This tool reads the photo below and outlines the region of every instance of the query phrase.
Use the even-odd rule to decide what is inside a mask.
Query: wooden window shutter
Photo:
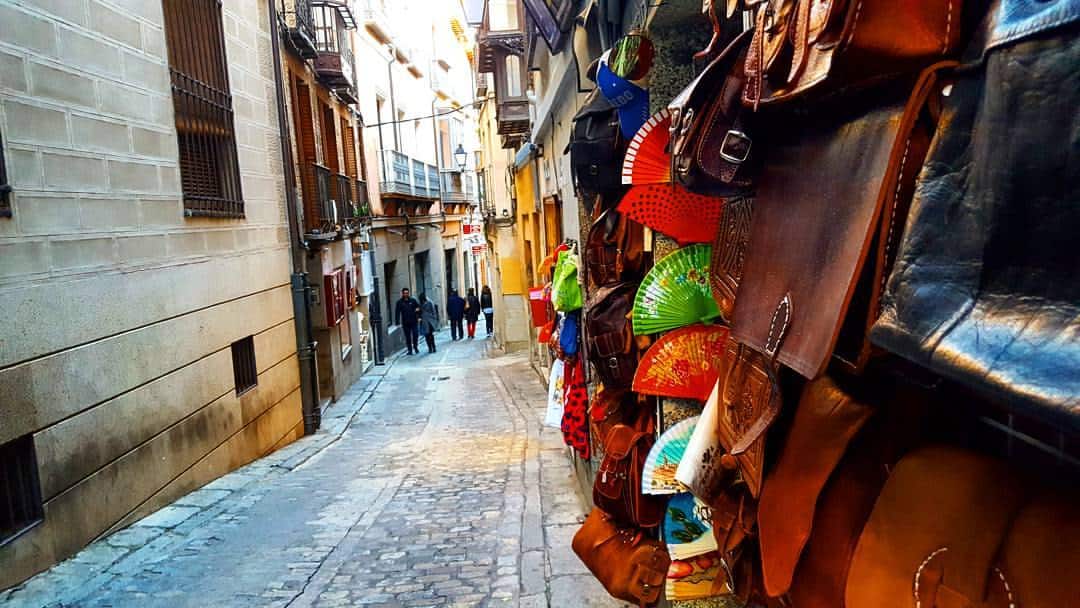
[[[314,121],[309,86],[296,79],[294,89],[294,103],[295,125],[300,164],[301,192],[304,209],[306,228],[311,229],[318,226],[319,211],[316,190],[316,179],[314,165],[317,161]]]
[[[342,117],[340,121],[344,151],[344,160],[345,164],[344,173],[352,179],[356,179],[358,175],[357,171],[355,141],[352,129],[347,118]]]

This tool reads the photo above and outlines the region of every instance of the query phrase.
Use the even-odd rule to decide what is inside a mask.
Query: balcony
[[[356,80],[353,51],[348,31],[357,27],[349,6],[341,0],[313,0],[312,5],[316,54],[314,62],[315,71],[321,81],[332,89],[347,103],[356,103],[355,84]]]
[[[311,4],[311,0],[281,0],[279,11],[279,15],[284,24],[288,39],[297,53],[304,59],[313,59],[318,54],[315,45],[315,34]]]
[[[304,208],[305,230],[308,235],[317,237],[330,238],[336,235],[339,215],[333,196],[332,185],[332,174],[329,169],[316,163],[311,163],[301,167],[301,177],[304,183],[312,186],[310,190],[305,189],[305,192],[312,192],[314,196],[306,196],[303,202]]]
[[[449,170],[445,169],[441,171],[441,200],[445,205],[470,204],[474,203],[476,199],[473,185],[473,181],[468,173],[456,170]]]
[[[380,191],[384,197],[395,197],[414,202],[429,203],[439,198],[439,174],[436,167],[408,156],[395,150],[381,150],[380,167],[381,172]]]

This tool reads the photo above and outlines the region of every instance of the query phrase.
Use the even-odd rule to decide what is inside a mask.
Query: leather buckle
[[[720,155],[723,159],[735,164],[741,164],[747,160],[752,146],[752,141],[745,133],[732,129],[726,133],[719,152]]]
[[[608,367],[613,370],[617,370],[619,367],[619,361],[617,357],[612,356],[608,358]]]

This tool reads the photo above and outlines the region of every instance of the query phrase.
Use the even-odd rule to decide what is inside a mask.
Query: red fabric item
[[[675,239],[682,245],[693,243],[712,243],[716,239],[724,203],[722,198],[696,194],[675,183],[631,186],[618,205],[618,211],[635,221]]]
[[[630,141],[624,160],[622,171],[622,183],[627,185],[671,183],[671,157],[667,150],[670,139],[671,116],[669,111],[664,108],[649,118]]]
[[[587,405],[588,400],[582,360],[579,356],[573,363],[567,363],[567,368],[564,384],[564,412],[561,424],[561,428],[565,443],[573,448],[583,458],[588,459],[590,455],[590,446],[588,438]]]

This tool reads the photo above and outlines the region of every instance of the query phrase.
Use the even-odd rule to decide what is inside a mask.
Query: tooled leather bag
[[[632,308],[637,285],[629,282],[611,285],[598,289],[586,304],[586,346],[588,359],[593,365],[594,370],[604,386],[615,389],[631,387],[637,366],[639,352],[630,321],[627,317]]]
[[[642,494],[642,476],[646,458],[655,440],[651,418],[645,426],[615,425],[604,439],[604,457],[595,475],[593,490],[593,503],[612,516],[619,524],[644,528],[657,527],[663,518],[666,502],[663,497]]]
[[[590,227],[585,246],[585,259],[587,279],[592,286],[601,287],[622,281],[640,280],[647,262],[644,240],[644,229],[642,225],[630,219],[613,208],[609,208],[603,211],[599,218]]]
[[[944,63],[924,71],[912,89],[910,83],[878,89],[810,121],[798,116],[786,117],[797,124],[777,122],[764,161],[769,168],[759,177],[745,262],[734,307],[732,334],[739,342],[764,352],[778,303],[787,296],[790,330],[777,360],[810,380],[822,373],[835,349],[837,359],[848,371],[861,372],[872,352],[866,335],[877,316],[881,288],[895,258],[895,247],[903,230],[904,214],[935,125],[927,100],[941,89],[941,71],[950,65]],[[813,178],[808,178],[807,169],[813,168]]]
[[[749,123],[753,113],[742,106],[741,97],[745,74],[743,64],[752,33],[744,32],[738,36],[684,89],[668,104],[671,113],[670,146],[673,179],[690,191],[724,197],[744,195],[753,185],[752,129]]]
[[[710,285],[713,296],[724,319],[731,320],[734,312],[735,299],[745,263],[753,208],[753,198],[741,198],[726,200],[722,209],[719,227],[713,246],[710,264]]]
[[[913,73],[956,52],[961,36],[962,0],[758,0],[748,3],[755,8],[754,36],[746,60],[747,82],[742,96],[747,105],[784,101],[813,90],[834,92],[840,89],[856,88],[904,74]]]
[[[660,542],[645,535],[642,531],[619,526],[611,516],[598,508],[594,508],[572,540],[572,549],[612,597],[642,606],[648,606],[656,603],[664,586],[670,559],[668,553]]]

